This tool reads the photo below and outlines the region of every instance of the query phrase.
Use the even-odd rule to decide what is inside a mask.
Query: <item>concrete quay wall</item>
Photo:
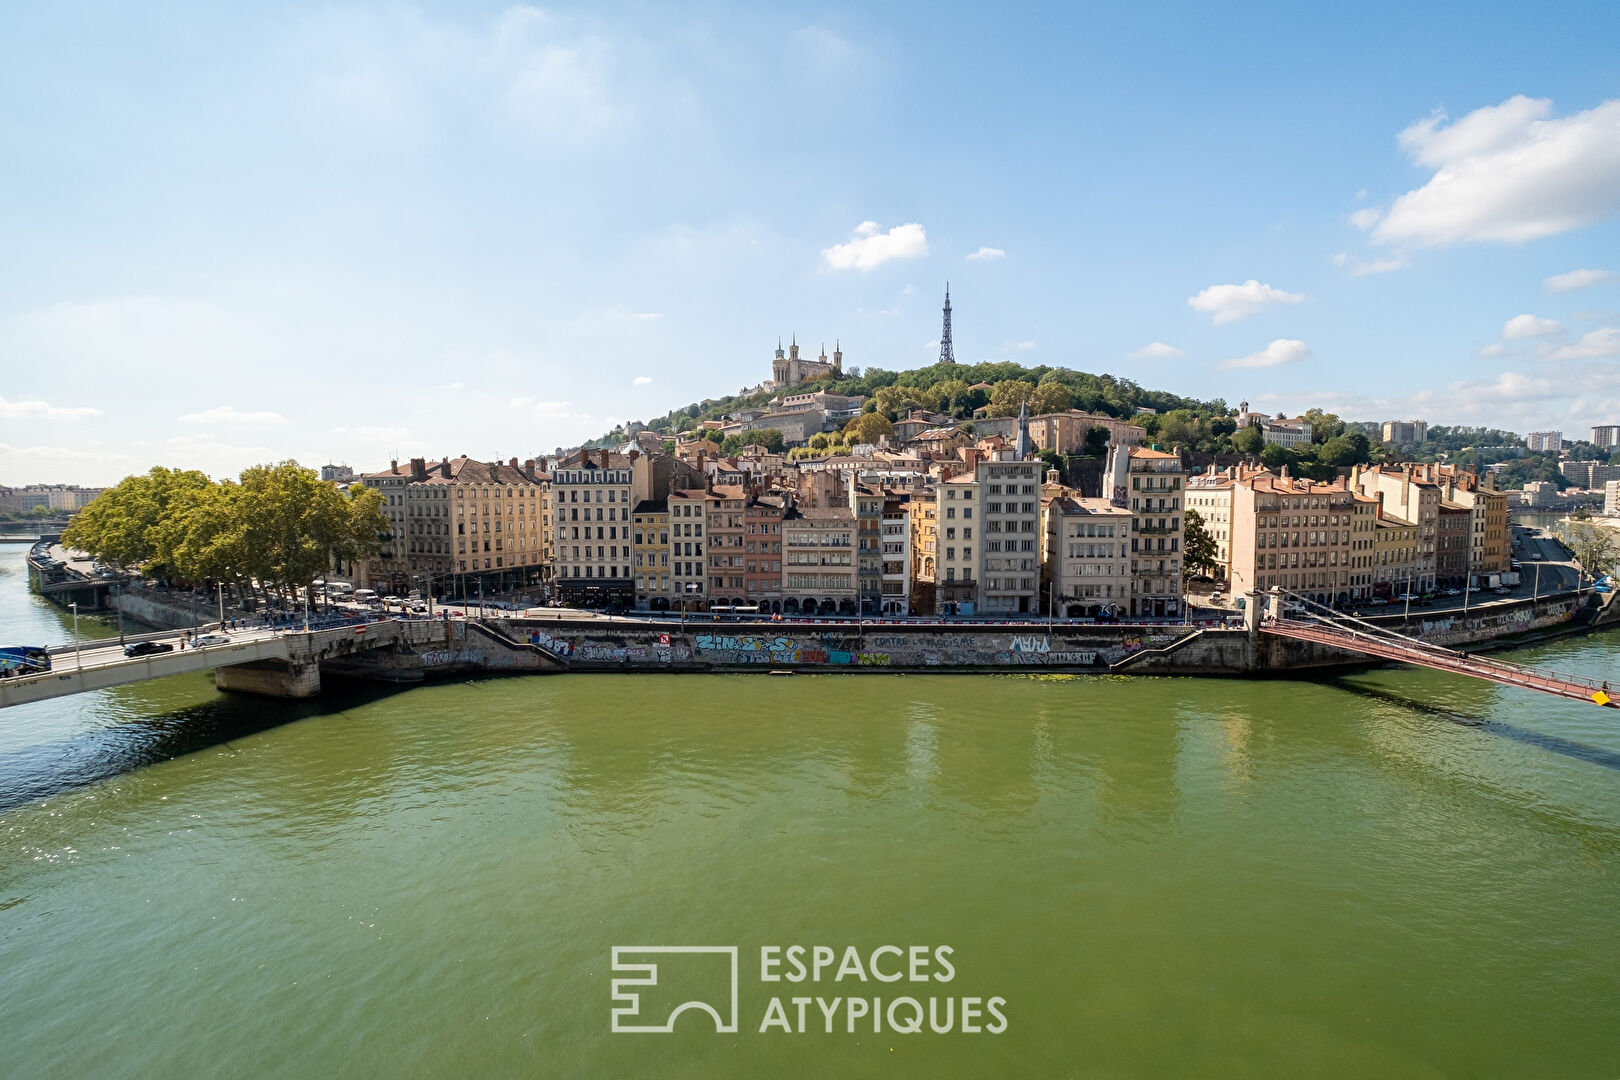
[[[702,624],[630,624],[559,620],[512,620],[506,632],[564,660],[569,671],[755,671],[768,668],[791,669],[925,671],[1036,669],[1103,673],[1140,650],[1167,646],[1194,633],[1192,628],[1172,625],[1147,627],[1068,626],[982,627],[967,625],[822,625],[782,623]]]

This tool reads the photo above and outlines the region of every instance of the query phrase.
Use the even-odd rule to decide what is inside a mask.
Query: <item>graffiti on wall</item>
[[[571,655],[573,651],[572,643],[566,639],[555,637],[542,631],[531,631],[529,637],[530,644],[546,649],[560,656],[567,657]]]

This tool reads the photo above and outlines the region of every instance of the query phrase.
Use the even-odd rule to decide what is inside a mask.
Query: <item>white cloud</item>
[[[1261,350],[1243,357],[1228,359],[1221,366],[1227,368],[1265,368],[1300,362],[1311,358],[1312,352],[1303,341],[1295,339],[1276,339]]]
[[[43,401],[32,399],[13,401],[0,395],[0,416],[9,419],[39,418],[48,419],[78,419],[102,414],[102,410],[90,407],[57,407]]]
[[[570,403],[566,401],[553,401],[541,400],[533,395],[524,395],[512,398],[509,403],[510,407],[531,410],[535,417],[540,419],[575,420],[586,419],[584,415],[570,412]]]
[[[1480,108],[1449,124],[1441,112],[1400,132],[1398,142],[1414,161],[1436,171],[1426,184],[1397,198],[1385,214],[1354,217],[1360,227],[1372,230],[1375,241],[1435,246],[1482,240],[1520,242],[1565,232],[1602,220],[1620,210],[1620,100],[1607,101],[1589,110],[1553,119],[1551,100],[1516,96],[1499,105]]]
[[[1554,335],[1564,330],[1562,325],[1556,321],[1527,314],[1521,314],[1506,321],[1503,328],[1502,337],[1507,340],[1521,340]]]
[[[433,388],[436,392],[456,392],[464,389],[465,384],[460,381],[449,382],[451,383],[436,384]]]
[[[1612,271],[1596,269],[1578,269],[1567,273],[1548,277],[1544,281],[1545,287],[1552,292],[1559,293],[1572,291],[1613,280],[1619,275]]]
[[[631,318],[635,320],[650,321],[659,320],[663,318],[662,313],[648,312],[642,312],[640,313],[632,313]]]
[[[1004,249],[982,246],[976,251],[964,257],[970,261],[976,261],[997,260],[1005,257],[1006,253]]]
[[[1510,347],[1499,343],[1485,345],[1478,350],[1478,354],[1482,357],[1491,358],[1509,354],[1512,351]]]
[[[633,379],[633,384],[639,386],[649,385],[654,381],[650,376],[640,376]]]
[[[1333,256],[1331,261],[1336,266],[1346,269],[1351,276],[1364,276],[1388,272],[1404,268],[1408,265],[1408,259],[1402,252],[1376,260],[1366,261],[1342,252]]]
[[[1155,341],[1131,353],[1132,357],[1139,359],[1168,359],[1185,355],[1183,350],[1163,342]]]
[[[284,417],[274,411],[241,411],[229,406],[220,406],[204,411],[182,415],[179,419],[186,422],[199,423],[252,424],[283,424],[287,422]]]
[[[894,227],[885,232],[876,222],[864,221],[854,229],[855,239],[826,249],[821,253],[828,268],[869,270],[891,260],[913,258],[929,254],[925,228],[920,224],[910,223]]]
[[[1550,357],[1555,360],[1600,358],[1620,355],[1620,329],[1605,327],[1586,333],[1574,344],[1562,347],[1550,353]]]
[[[1377,223],[1383,213],[1378,208],[1361,208],[1349,215],[1349,222],[1356,227],[1364,230],[1370,228]]]
[[[1210,286],[1187,300],[1193,309],[1213,314],[1214,325],[1238,321],[1258,313],[1271,304],[1300,302],[1303,298],[1302,294],[1290,293],[1259,282],[1255,279],[1250,279],[1241,285],[1227,284]]]

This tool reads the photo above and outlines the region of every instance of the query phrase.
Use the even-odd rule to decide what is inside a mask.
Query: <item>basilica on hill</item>
[[[801,358],[795,335],[788,350],[784,352],[779,341],[772,365],[772,382],[767,388],[776,390],[794,387],[803,383],[831,377],[841,377],[843,372],[841,351],[836,343],[830,362],[823,344],[820,356],[814,360]]]

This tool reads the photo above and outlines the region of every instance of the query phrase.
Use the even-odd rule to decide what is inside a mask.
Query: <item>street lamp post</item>
[[[76,669],[82,673],[82,654],[79,635],[78,614],[78,602],[70,602],[70,606],[73,616],[75,647]]]
[[[218,598],[219,629],[223,632],[225,622],[223,606],[223,579],[219,579],[216,583],[216,587]]]

